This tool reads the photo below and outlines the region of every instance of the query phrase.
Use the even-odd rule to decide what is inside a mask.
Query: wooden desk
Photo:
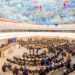
[[[7,44],[9,45],[2,48],[1,47],[1,51],[3,51],[11,47],[12,46],[16,45],[16,43],[11,43],[13,44]]]

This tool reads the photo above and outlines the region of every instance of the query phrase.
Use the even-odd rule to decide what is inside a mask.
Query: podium
[[[1,52],[1,57],[4,58],[5,56],[4,52],[2,50]]]

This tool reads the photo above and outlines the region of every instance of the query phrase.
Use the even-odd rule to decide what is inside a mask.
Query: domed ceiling
[[[23,22],[27,22],[37,24],[44,24],[48,25],[61,24],[74,24],[75,22],[75,0],[0,0],[0,20],[4,19],[6,20],[20,22],[18,21]]]

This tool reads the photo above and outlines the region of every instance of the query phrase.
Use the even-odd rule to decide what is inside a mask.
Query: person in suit
[[[67,71],[65,68],[64,71],[63,75],[66,75]]]
[[[4,65],[2,67],[2,71],[5,72],[6,72],[6,68],[7,66],[4,62]]]
[[[45,71],[48,73],[49,71],[49,67],[46,67]]]
[[[70,63],[66,63],[66,68],[69,69],[70,69]]]
[[[42,68],[39,73],[39,75],[46,75],[46,73],[43,68]]]
[[[41,66],[42,66],[46,63],[45,62],[42,58],[41,62]]]
[[[14,74],[17,75],[18,75],[18,67],[17,69],[16,65],[13,71]]]
[[[23,70],[23,75],[28,75],[28,71],[25,67]]]
[[[75,71],[75,64],[73,64],[73,67]]]
[[[36,59],[34,59],[34,65],[36,65]]]
[[[7,67],[9,68],[7,69],[11,69],[11,64],[9,63]]]
[[[19,70],[22,71],[23,71],[23,67],[21,66]]]

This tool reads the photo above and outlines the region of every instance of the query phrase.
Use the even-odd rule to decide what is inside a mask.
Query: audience
[[[72,68],[71,66],[71,61],[70,54],[73,55],[75,55],[74,52],[75,46],[74,48],[75,44],[75,41],[72,40],[71,43],[69,40],[61,39],[54,39],[56,38],[50,39],[45,39],[45,38],[33,40],[30,38],[31,39],[26,40],[28,41],[18,40],[19,41],[19,45],[23,47],[26,47],[29,51],[30,54],[24,53],[21,58],[14,56],[13,59],[9,59],[8,57],[7,62],[10,64],[4,64],[2,67],[2,71],[5,72],[6,72],[6,68],[8,68],[8,69],[13,71],[13,74],[18,75],[20,70],[23,74],[24,75],[29,75],[29,73],[33,73],[38,72],[39,75],[45,75],[50,72],[53,71],[55,71],[61,68],[65,67],[64,72],[63,70],[64,74],[62,75],[66,75],[74,71],[75,71],[75,63]],[[46,48],[49,50],[47,51],[42,51],[44,52],[39,54],[40,49],[44,49],[42,48]],[[30,67],[37,67],[35,68],[37,69],[33,70],[29,68],[28,69],[28,65]],[[15,66],[12,70],[13,64],[15,64],[19,66],[19,68]],[[37,68],[38,66],[39,68],[39,69]]]

